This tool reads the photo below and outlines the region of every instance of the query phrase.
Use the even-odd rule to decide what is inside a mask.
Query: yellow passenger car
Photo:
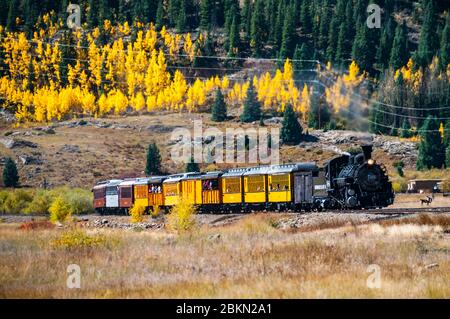
[[[193,205],[202,205],[202,182],[200,173],[186,173],[181,180],[181,190],[182,188],[181,195],[182,199]]]
[[[229,170],[221,176],[222,198],[222,203],[231,205],[235,204],[239,204],[240,207],[243,202],[243,175],[247,170],[247,168],[240,169],[231,169]]]
[[[143,205],[146,207],[164,206],[163,186],[162,183],[166,177],[158,176],[151,176],[153,177],[138,178],[133,186],[134,190],[134,203]]]
[[[221,178],[222,172],[219,171],[215,172],[209,172],[202,174],[201,179],[201,201],[203,205],[205,205],[206,210],[213,209],[222,203],[222,198],[221,191],[222,193],[221,182]]]
[[[164,202],[165,206],[171,206],[176,205],[179,201],[181,197],[182,192],[182,188],[181,181],[185,174],[176,174],[168,177],[168,178],[163,181],[162,186],[163,190]]]
[[[134,190],[134,205],[141,205],[147,207],[149,206],[148,190],[149,188],[149,178],[137,178],[133,186]]]
[[[296,168],[296,164],[286,165],[280,165],[272,166],[268,172],[268,201],[273,203],[286,202],[290,202],[292,199],[292,185],[293,187],[292,178],[292,173]]]
[[[245,204],[259,204],[267,202],[267,174],[270,168],[269,166],[260,166],[258,167],[249,168],[243,175],[244,181],[244,200]]]

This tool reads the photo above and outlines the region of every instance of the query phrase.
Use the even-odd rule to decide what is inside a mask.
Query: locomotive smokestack
[[[373,146],[371,145],[363,145],[361,146],[365,159],[366,160],[372,159],[371,158]]]

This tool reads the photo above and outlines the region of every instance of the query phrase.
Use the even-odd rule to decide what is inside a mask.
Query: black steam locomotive
[[[325,165],[324,170],[327,186],[328,197],[321,200],[321,206],[328,209],[345,208],[351,209],[370,208],[379,208],[386,207],[392,204],[395,196],[384,165],[378,163],[371,157],[372,149],[372,145],[363,145],[361,153],[355,154],[345,154],[331,160]]]

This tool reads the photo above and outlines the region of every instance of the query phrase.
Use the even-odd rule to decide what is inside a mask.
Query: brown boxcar
[[[98,211],[106,207],[106,188],[108,181],[103,181],[94,186],[92,190],[94,199],[93,206],[96,211]]]
[[[128,179],[119,184],[119,205],[120,209],[128,210],[133,204],[134,199],[133,192],[133,186],[136,180],[134,179]]]

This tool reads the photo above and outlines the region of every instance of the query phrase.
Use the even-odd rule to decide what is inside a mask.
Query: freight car
[[[320,168],[314,163],[303,163],[263,166],[202,173],[187,173],[134,179],[102,181],[93,188],[94,196],[94,207],[98,213],[125,213],[136,203],[142,204],[149,210],[157,207],[166,211],[181,201],[185,201],[197,207],[200,212],[244,212],[268,210],[281,210],[304,211],[331,209],[355,209],[385,207],[393,203],[394,195],[385,167],[376,163],[371,157],[372,146],[363,146],[361,154],[346,154],[328,161],[324,167]]]

